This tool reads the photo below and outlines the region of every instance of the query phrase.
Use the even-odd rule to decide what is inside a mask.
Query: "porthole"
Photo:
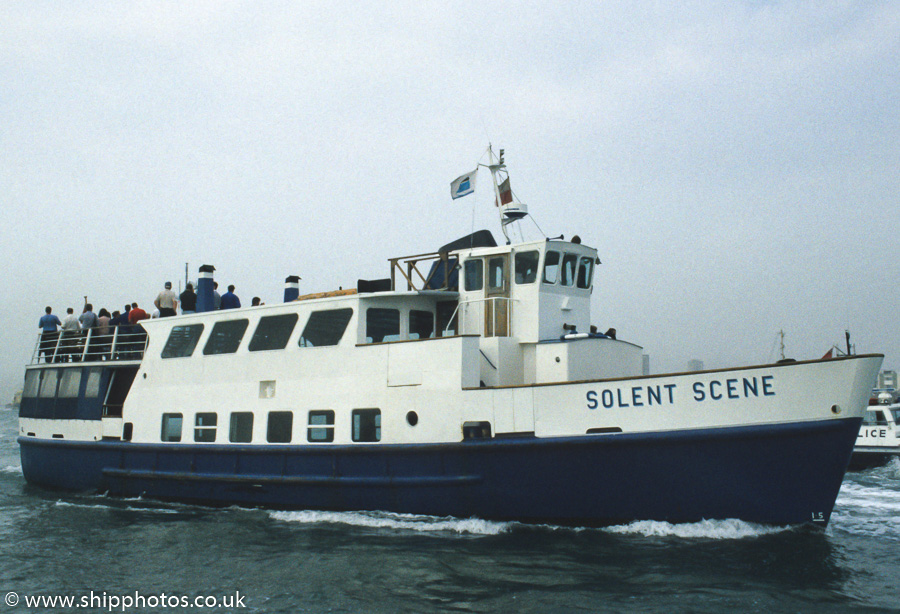
[[[416,411],[411,411],[407,413],[406,418],[407,421],[410,426],[416,426],[418,422],[418,417]]]

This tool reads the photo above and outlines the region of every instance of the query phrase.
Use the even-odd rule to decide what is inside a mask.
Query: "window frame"
[[[285,349],[295,329],[299,317],[296,312],[280,314],[275,314],[261,317],[248,344],[248,351],[252,352],[281,350]],[[285,336],[286,325],[275,323],[278,321],[291,321],[290,326]],[[263,328],[267,326],[273,327],[270,332]]]
[[[162,414],[161,422],[160,441],[167,443],[177,443],[182,442],[184,417],[182,412],[167,412]],[[170,427],[170,422],[178,424],[177,437],[171,436],[175,429]],[[167,438],[167,432],[171,435]]]
[[[249,320],[245,317],[236,319],[222,320],[215,322],[204,346],[203,353],[206,356],[234,354],[239,349],[246,331],[249,326]],[[234,337],[229,338],[227,335],[233,331],[224,330],[221,336],[217,337],[217,328],[225,329],[230,326],[240,329],[240,333]]]
[[[250,411],[236,411],[229,414],[229,443],[251,443],[253,439],[253,435],[254,413]],[[242,425],[238,424],[236,418],[243,419],[249,416],[249,425]],[[243,434],[245,429],[250,433],[248,438],[239,438],[235,435]]]
[[[307,441],[311,443],[330,443],[334,441],[335,414],[334,410],[311,410],[308,412],[307,433]],[[326,419],[324,423],[313,422],[313,418],[318,418],[322,417]],[[323,432],[325,437],[320,438],[314,437],[314,433]]]
[[[266,437],[267,443],[291,443],[293,440],[293,422],[294,412],[290,410],[275,410],[267,412]],[[278,434],[273,430],[279,427],[283,429],[286,427],[286,440],[282,437],[273,438],[273,434]],[[273,418],[281,418],[288,417],[286,425],[273,424]]]
[[[382,437],[381,418],[381,412],[379,408],[361,408],[351,410],[351,440],[355,443],[375,443],[380,442]],[[371,424],[363,424],[363,418],[371,416]],[[367,434],[371,429],[371,435]],[[365,427],[366,432],[362,431]]]
[[[161,353],[161,359],[179,358],[190,357],[196,349],[200,338],[203,334],[204,326],[203,322],[202,323],[186,324],[173,326]],[[181,333],[183,330],[186,334],[179,339],[176,336],[176,332]]]
[[[307,319],[298,341],[298,346],[302,348],[331,347],[339,345],[345,335],[354,314],[354,309],[348,307],[333,309],[325,309],[312,311]],[[315,345],[310,342],[308,333],[315,333],[320,340],[324,338],[326,342]],[[341,332],[335,337],[335,335],[339,327]],[[320,335],[324,329],[325,335]],[[309,328],[314,325],[314,329]]]

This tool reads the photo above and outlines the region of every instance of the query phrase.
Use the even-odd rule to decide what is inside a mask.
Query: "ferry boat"
[[[896,398],[896,391],[881,391],[871,399],[862,423],[852,455],[849,469],[857,470],[881,466],[886,464],[894,458],[900,458],[900,401]]]
[[[598,527],[638,520],[681,522],[734,518],[758,523],[827,525],[882,358],[879,354],[660,375],[643,375],[642,347],[591,327],[591,303],[598,252],[575,237],[511,243],[506,228],[528,215],[527,206],[511,197],[505,161],[490,150],[489,169],[506,243],[500,245],[484,230],[428,254],[391,258],[389,278],[358,282],[358,288],[300,296],[297,276],[286,278],[283,304],[213,311],[213,266],[199,267],[198,313],[142,321],[140,328],[121,327],[102,338],[92,329],[85,335],[39,341],[26,371],[18,434],[22,469],[27,482],[43,487],[208,504],[320,510],[368,510]],[[472,192],[474,173],[451,184],[453,198]]]

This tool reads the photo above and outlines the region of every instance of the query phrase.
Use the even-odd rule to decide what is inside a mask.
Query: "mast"
[[[488,150],[490,165],[478,164],[489,169],[491,173],[495,198],[495,204],[498,208],[498,213],[500,217],[501,229],[506,240],[508,246],[511,242],[505,227],[514,221],[518,221],[528,215],[527,206],[513,198],[511,189],[508,184],[509,178],[504,159],[504,149],[499,149],[499,157],[495,157],[491,146],[489,145]],[[503,182],[507,184],[508,196],[506,190],[501,194],[500,186]],[[505,178],[502,182],[497,179],[501,171],[506,174]],[[504,198],[508,198],[508,202],[504,202]]]

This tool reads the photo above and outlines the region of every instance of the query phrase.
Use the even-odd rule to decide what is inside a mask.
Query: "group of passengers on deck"
[[[76,316],[73,307],[67,307],[66,315],[61,321],[48,305],[37,326],[42,330],[38,355],[48,362],[70,362],[83,360],[140,359],[146,340],[146,334],[140,324],[142,320],[159,317],[175,316],[180,305],[182,314],[196,313],[197,296],[191,283],[186,283],[186,289],[178,296],[172,289],[172,282],[167,282],[154,301],[155,310],[149,314],[135,302],[125,305],[123,311],[110,312],[104,307],[95,314],[92,303],[85,302],[81,315]],[[226,294],[220,295],[217,290],[218,284],[214,282],[213,301],[214,309],[241,308],[240,300],[234,292],[236,286],[230,285]],[[263,304],[257,296],[253,300],[254,306]]]

